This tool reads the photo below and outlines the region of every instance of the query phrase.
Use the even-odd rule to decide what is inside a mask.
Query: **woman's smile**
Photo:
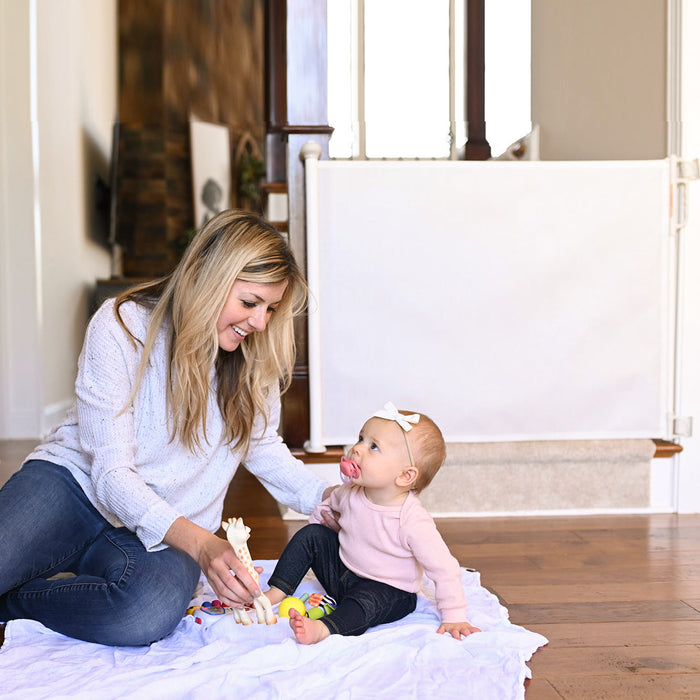
[[[231,352],[235,350],[250,333],[264,331],[271,317],[277,309],[282,299],[287,286],[287,280],[278,283],[264,284],[247,282],[238,279],[232,286],[231,290],[217,321],[217,330],[219,347],[223,350]]]

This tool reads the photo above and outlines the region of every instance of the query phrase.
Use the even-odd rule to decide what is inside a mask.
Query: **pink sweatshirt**
[[[359,576],[379,581],[409,592],[419,592],[424,572],[434,582],[437,606],[443,622],[457,622],[466,620],[466,606],[459,563],[451,554],[438,531],[432,518],[412,491],[401,506],[391,507],[376,505],[368,499],[362,487],[354,485],[344,485],[333,490],[330,496],[316,507],[309,519],[311,523],[320,523],[322,511],[330,508],[339,513],[340,558],[347,567]]]

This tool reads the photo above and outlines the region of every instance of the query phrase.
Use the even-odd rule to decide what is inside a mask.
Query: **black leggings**
[[[319,618],[333,633],[347,636],[363,634],[370,627],[399,620],[415,610],[417,599],[416,593],[407,592],[386,584],[357,576],[344,565],[339,556],[338,534],[324,525],[310,524],[298,531],[284,550],[269,580],[269,584],[292,596],[310,568],[328,594],[335,598],[338,604],[332,614]]]

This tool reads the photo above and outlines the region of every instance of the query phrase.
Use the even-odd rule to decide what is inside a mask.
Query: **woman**
[[[0,491],[0,621],[28,617],[71,637],[111,645],[144,645],[168,635],[182,618],[202,570],[222,603],[238,606],[261,592],[225,539],[215,536],[221,521],[224,496],[239,464],[244,463],[277,500],[306,514],[322,499],[326,485],[292,457],[279,436],[280,390],[288,386],[294,359],[293,317],[305,306],[306,286],[291,253],[280,234],[254,214],[229,209],[209,221],[194,238],[175,270],[163,279],[140,285],[103,304],[89,324],[78,365],[75,404],[64,421]],[[76,576],[54,579],[59,572],[72,572]]]

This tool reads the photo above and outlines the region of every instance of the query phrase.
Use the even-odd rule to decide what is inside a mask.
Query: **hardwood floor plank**
[[[538,651],[529,664],[534,675],[541,675],[553,681],[558,678],[572,678],[582,676],[685,674],[700,674],[700,654],[696,645],[683,645],[685,646],[603,647],[559,648],[548,646]]]
[[[498,594],[506,604],[570,603],[581,602],[607,602],[623,600],[628,601],[659,601],[677,598],[698,609],[700,602],[700,579],[698,580],[648,583],[636,581],[624,583],[555,585],[498,585]]]
[[[486,557],[465,556],[460,545],[452,545],[450,548],[452,553],[459,561],[461,565],[476,569],[483,573],[491,569],[499,571],[499,573],[511,573],[520,575],[519,581],[527,580],[525,574],[535,573],[541,571],[541,567],[533,558],[526,556],[516,556],[500,558]]]
[[[586,565],[575,568],[544,568],[529,561],[527,570],[518,571],[517,567],[501,566],[499,561],[491,558],[472,558],[467,565],[480,571],[484,582],[491,587],[521,585],[525,583],[532,585],[545,585],[549,583],[556,585],[577,584],[582,581],[582,572],[586,571]],[[655,567],[647,566],[629,566],[624,568],[606,569],[595,566],[595,575],[590,577],[591,581],[605,584],[614,583],[632,583],[636,581],[646,581],[651,583],[670,582],[681,580],[695,581],[700,579],[700,566],[668,565],[660,565]]]
[[[700,598],[696,599],[683,599],[683,602],[692,607],[696,610],[700,611]],[[685,598],[682,595],[681,598]]]
[[[700,547],[700,525],[694,525],[682,528],[667,526],[656,528],[620,528],[591,530],[557,529],[552,531],[544,530],[518,530],[485,532],[480,529],[476,531],[470,528],[468,524],[451,523],[448,519],[438,520],[438,526],[444,536],[457,537],[462,544],[473,546],[477,552],[480,547],[499,545],[491,551],[508,551],[507,545],[517,546],[526,543],[528,547],[535,547],[539,544],[563,544],[574,547],[578,544],[594,547],[607,551],[611,546],[621,550],[639,548],[647,551],[662,550],[672,547],[677,550],[688,549],[697,551]]]
[[[667,567],[669,563],[682,563],[684,567],[694,567],[696,571],[700,572],[700,552],[693,551],[683,552],[661,551],[635,551],[628,549],[625,553],[617,552],[604,552],[600,550],[580,549],[564,553],[556,551],[556,547],[552,547],[549,554],[529,554],[528,558],[538,567],[542,569],[567,569],[591,566],[612,571],[624,570],[629,566],[638,567],[643,564],[652,572],[655,567]]]
[[[700,612],[680,601],[644,601],[600,603],[584,603],[537,605],[517,604],[508,607],[511,621],[521,626],[546,619],[550,622],[609,622],[695,620],[700,621]]]
[[[549,646],[553,648],[598,647],[602,645],[617,646],[661,646],[696,645],[700,644],[700,620],[664,620],[662,621],[626,622],[582,622],[569,623],[537,622],[528,624],[527,628],[544,636],[549,640]]]
[[[637,542],[611,542],[603,546],[599,543],[590,543],[579,539],[557,542],[548,542],[544,540],[537,542],[525,542],[461,544],[456,547],[459,554],[466,559],[487,556],[521,556],[525,554],[546,566],[553,557],[566,557],[567,566],[574,566],[582,562],[589,562],[594,559],[595,563],[606,566],[621,565],[633,560],[638,561],[643,560],[653,564],[658,562],[675,561],[687,564],[700,564],[700,549],[695,542],[684,545],[669,544],[665,545],[657,544],[652,548],[641,540]]]
[[[527,539],[529,533],[550,533],[554,539],[559,532],[566,531],[583,534],[589,532],[600,534],[619,531],[623,532],[634,531],[652,532],[661,528],[677,530],[687,527],[700,527],[700,514],[652,513],[648,514],[552,516],[504,517],[478,517],[449,519],[452,529],[463,530],[464,542],[477,542],[477,537],[491,538],[495,541],[508,541],[508,537]],[[513,527],[516,522],[519,527]]]
[[[458,539],[460,543],[474,545],[521,544],[525,542],[532,544],[539,542],[565,542],[569,543],[584,542],[583,538],[568,528],[550,530],[546,528],[533,530],[526,528],[521,531],[514,531],[511,524],[510,528],[504,530],[502,525],[494,523],[494,529],[486,528],[481,524],[477,529],[473,525],[473,521],[468,518],[436,518],[436,523],[443,536]]]
[[[552,684],[563,700],[697,700],[700,696],[700,674],[680,674],[676,675],[654,675],[631,677],[600,676],[592,678],[553,679]],[[527,700],[537,700],[527,696]]]
[[[664,548],[671,546],[678,547],[686,546],[697,551],[700,540],[700,525],[689,525],[685,527],[664,526],[649,529],[639,528],[631,529],[621,528],[617,530],[594,530],[578,533],[586,542],[594,544],[604,544],[614,543],[634,545],[638,543],[647,546],[651,549]]]
[[[547,679],[534,678],[526,681],[525,686],[526,690],[525,695],[526,700],[562,700],[562,697]]]

